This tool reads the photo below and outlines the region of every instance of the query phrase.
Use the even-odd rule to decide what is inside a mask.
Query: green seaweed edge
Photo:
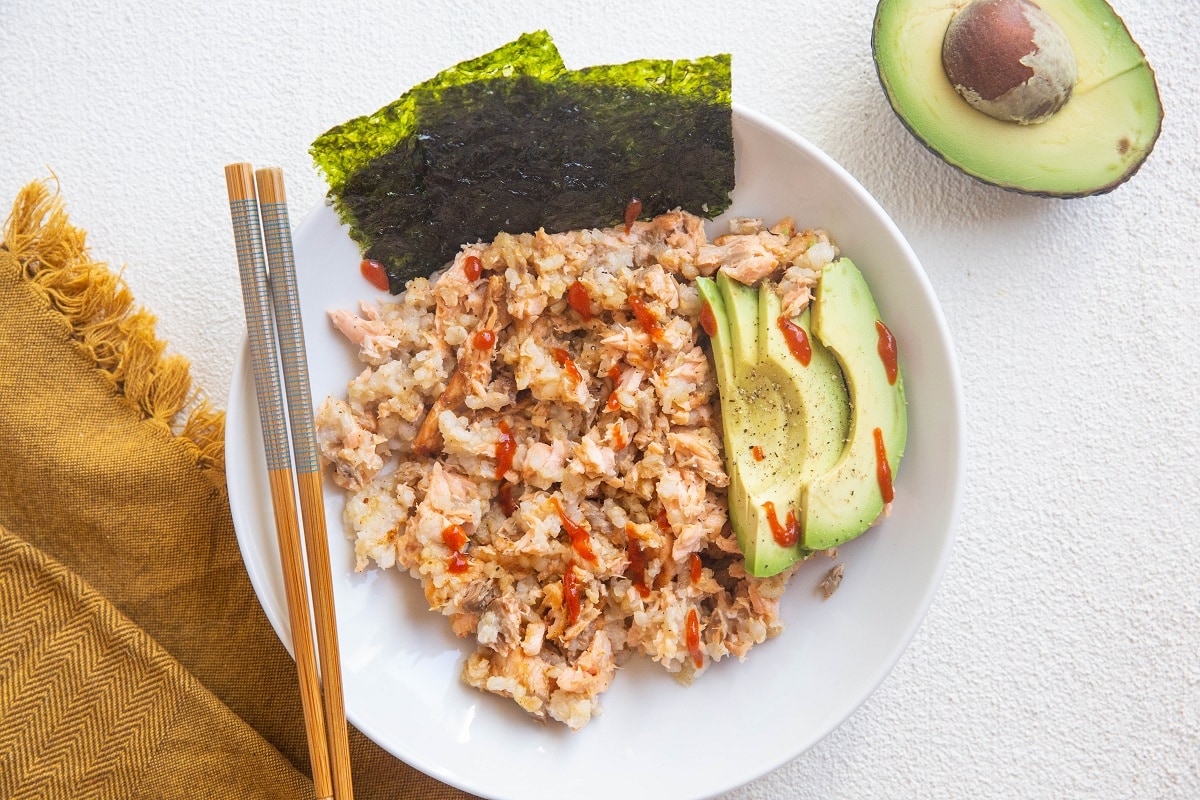
[[[557,48],[545,30],[521,35],[515,40],[483,55],[448,68],[404,93],[400,98],[371,114],[358,117],[331,128],[313,142],[310,152],[316,164],[326,176],[332,198],[340,194],[349,176],[374,158],[392,149],[416,130],[416,109],[420,93],[490,78],[522,74],[549,80],[567,71]]]
[[[587,67],[567,73],[568,78],[583,84],[594,83],[621,85],[631,89],[639,89],[652,92],[660,91],[710,104],[729,105],[732,99],[731,58],[728,53],[687,60],[642,59],[620,64]]]

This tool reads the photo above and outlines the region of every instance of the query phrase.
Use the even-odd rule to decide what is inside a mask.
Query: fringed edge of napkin
[[[61,314],[71,328],[73,338],[120,397],[124,398],[151,424],[161,426],[192,452],[203,470],[224,471],[224,412],[215,409],[192,384],[188,359],[177,353],[166,353],[166,343],[155,336],[155,315],[135,305],[132,294],[122,277],[103,262],[93,260],[86,245],[86,232],[70,224],[61,196],[44,181],[34,181],[19,192],[5,224],[2,247],[22,266],[24,278],[45,298],[49,307]]]

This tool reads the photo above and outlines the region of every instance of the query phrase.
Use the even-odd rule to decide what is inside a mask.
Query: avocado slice
[[[847,444],[832,468],[802,486],[800,498],[801,546],[813,550],[834,547],[864,532],[879,516],[885,505],[882,465],[886,461],[887,487],[895,476],[907,442],[907,416],[903,379],[894,356],[894,341],[881,322],[877,306],[860,271],[848,258],[841,258],[824,268],[812,308],[812,328],[818,339],[835,355],[848,386],[851,409]],[[890,339],[893,371],[890,375],[881,344]]]
[[[984,182],[1023,193],[1064,198],[1105,193],[1131,178],[1152,150],[1161,129],[1163,112],[1154,73],[1121,19],[1104,0],[1038,0],[1037,4],[1065,34],[1077,66],[1077,77],[1063,106],[1040,123],[1022,124],[992,118],[968,103],[956,90],[943,67],[943,43],[952,18],[971,3],[939,0],[879,0],[873,28],[872,48],[879,79],[896,114],[917,139],[948,163]],[[1014,5],[1024,0],[987,0],[988,4]]]
[[[849,427],[849,407],[847,390],[835,357],[811,334],[808,310],[796,320],[789,320],[809,340],[810,354],[807,366],[793,354],[780,326],[781,302],[772,285],[765,280],[756,291],[719,272],[716,280],[697,278],[698,289],[717,326],[710,339],[721,400],[726,465],[730,480],[729,496],[730,520],[744,555],[747,573],[760,577],[772,576],[811,553],[799,544],[800,497],[804,485],[833,468],[842,453]],[[790,514],[793,542],[787,543]]]

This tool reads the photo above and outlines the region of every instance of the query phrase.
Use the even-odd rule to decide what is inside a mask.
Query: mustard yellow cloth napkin
[[[79,798],[312,797],[295,667],[257,603],[240,557],[230,517],[223,470],[223,415],[196,398],[185,359],[155,337],[153,316],[136,306],[119,276],[90,257],[83,232],[69,224],[60,199],[43,183],[33,183],[18,195],[0,243],[0,798]],[[356,798],[469,798],[412,769],[352,729],[351,748]]]

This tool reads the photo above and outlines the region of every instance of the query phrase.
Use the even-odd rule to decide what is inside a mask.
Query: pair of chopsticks
[[[319,458],[316,445],[309,382],[282,170],[273,167],[254,171],[249,163],[228,164],[225,173],[247,321],[251,361],[262,428],[273,508],[316,797],[320,800],[352,800],[349,754]],[[298,483],[309,578],[303,566],[295,500]],[[309,609],[308,581],[311,585],[322,683],[319,679]],[[286,417],[280,389],[279,369],[281,361],[287,400]],[[290,426],[292,449],[287,441]],[[295,478],[292,469],[294,448]]]

